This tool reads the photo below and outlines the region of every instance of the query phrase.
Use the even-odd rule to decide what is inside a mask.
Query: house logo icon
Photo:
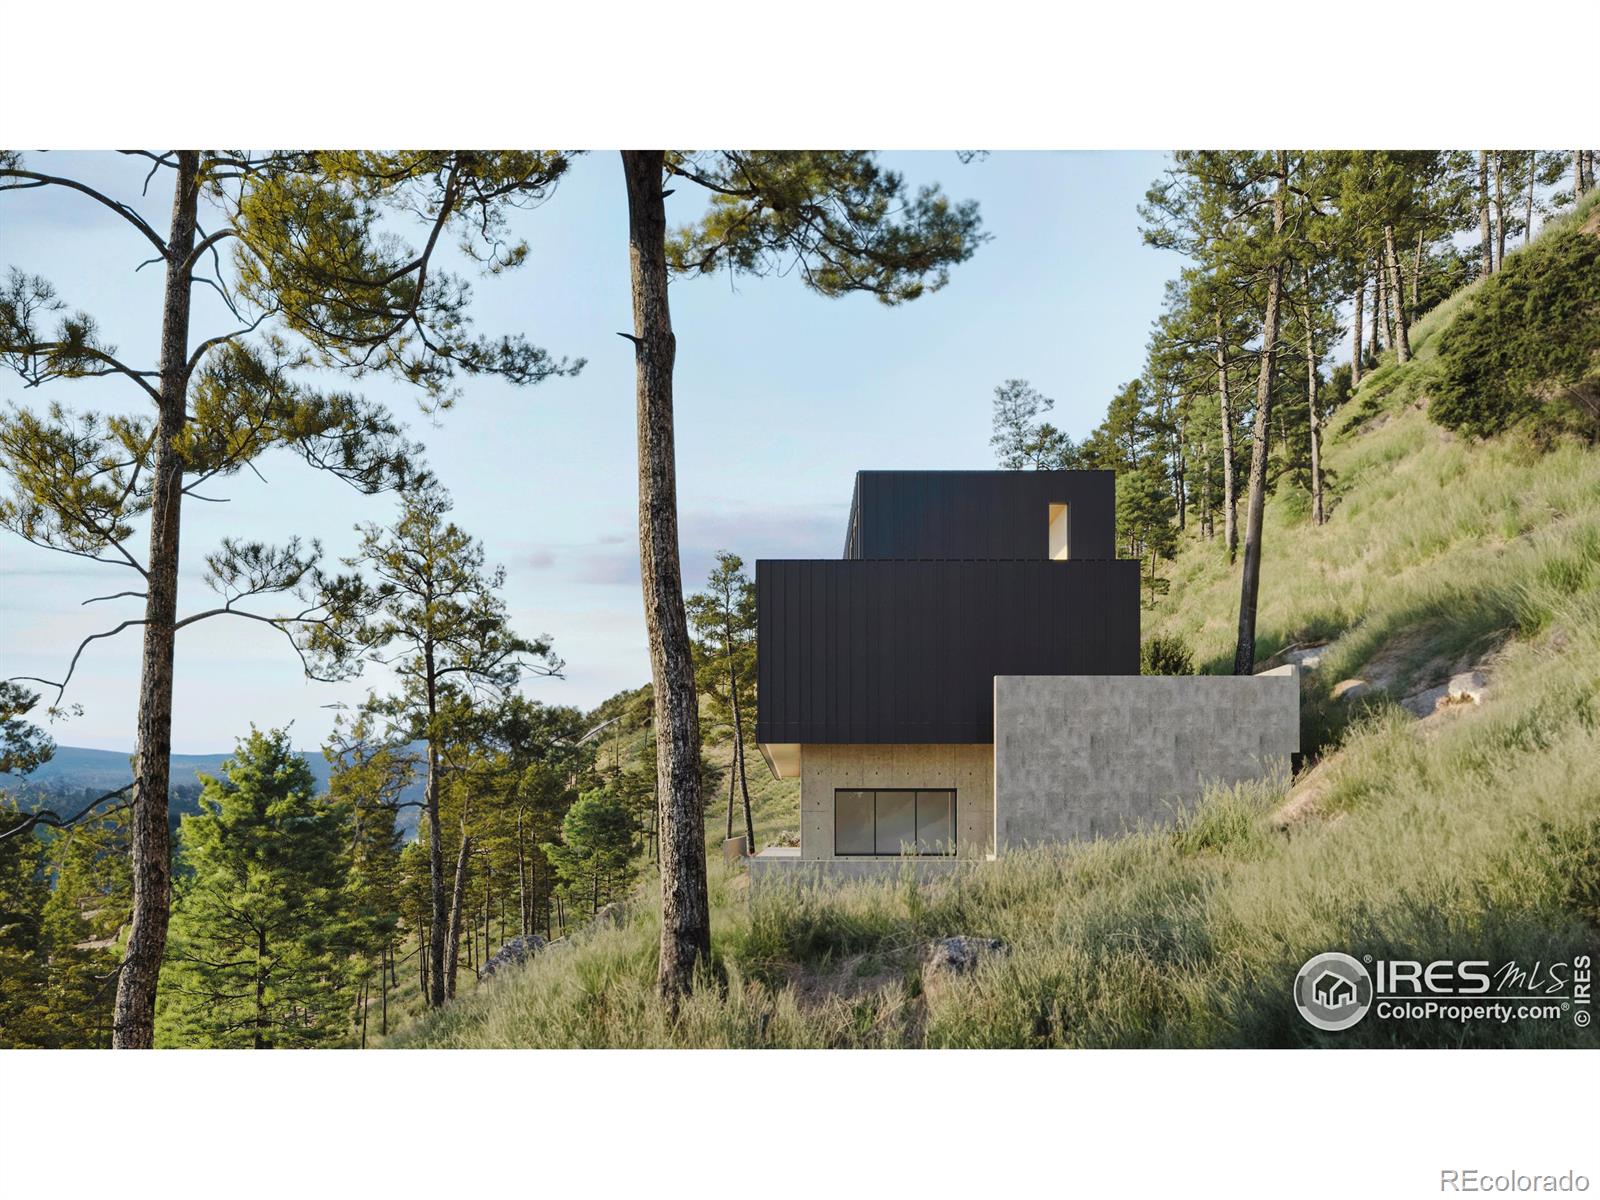
[[[1305,1021],[1319,1029],[1336,1032],[1352,1027],[1365,1016],[1373,1001],[1373,983],[1364,964],[1347,954],[1331,952],[1315,956],[1302,966],[1295,979],[1294,996],[1296,1005]]]

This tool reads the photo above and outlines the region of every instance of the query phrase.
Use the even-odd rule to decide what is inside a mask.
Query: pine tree
[[[205,777],[200,813],[184,817],[179,827],[183,876],[175,906],[157,1030],[159,1044],[222,1047],[300,1047],[326,1044],[347,1034],[350,990],[346,962],[353,943],[348,903],[350,819],[345,807],[320,795],[309,765],[291,746],[287,732],[253,730],[224,764],[221,778]]]
[[[96,812],[53,835],[48,842],[48,866],[54,882],[43,916],[50,966],[51,1007],[62,1044],[99,1048],[110,1047],[117,967],[121,956],[121,943],[131,917],[130,823],[126,811]]]
[[[402,854],[404,839],[397,825],[401,794],[413,779],[417,758],[409,749],[375,737],[375,720],[370,712],[359,712],[347,727],[340,721],[323,753],[331,765],[328,794],[331,800],[345,809],[351,821],[350,870],[347,888],[350,917],[350,940],[357,959],[356,972],[365,994],[375,976],[380,990],[380,1033],[388,1033],[389,965],[395,953],[401,916]]]
[[[737,779],[742,795],[744,823],[748,851],[755,852],[752,814],[745,760],[744,714],[754,711],[756,652],[755,587],[744,573],[742,558],[726,551],[719,551],[704,589],[687,600],[688,618],[699,638],[696,643],[697,673],[702,693],[710,699],[712,714],[728,727],[732,740],[726,827],[726,837],[733,837],[734,785]]]
[[[829,298],[863,292],[893,306],[944,286],[950,267],[968,259],[982,240],[975,203],[953,205],[934,187],[909,194],[900,175],[882,169],[872,153],[845,151],[700,151],[624,150],[622,161],[628,204],[633,327],[636,373],[639,538],[645,615],[656,701],[662,914],[658,990],[671,1005],[690,988],[695,967],[710,951],[697,685],[684,605],[677,521],[673,411],[673,372],[676,348],[667,293],[671,275],[764,274],[795,269],[807,287]],[[672,184],[700,186],[710,197],[705,215],[668,235],[664,198]]]
[[[634,857],[637,847],[637,826],[625,803],[611,789],[599,788],[583,793],[562,820],[561,841],[541,847],[554,865],[568,896],[587,904],[591,912],[612,899],[626,894],[635,876]]]
[[[44,910],[49,895],[44,846],[29,829],[0,840],[0,1048],[50,1047],[56,1044],[54,1015],[50,1012]],[[17,828],[22,824],[20,809],[10,796],[0,792],[0,830]]]
[[[1041,393],[1026,380],[1011,378],[994,389],[991,444],[999,467],[1010,470],[1031,469],[1047,470],[1076,469],[1081,466],[1081,454],[1071,437],[1052,424],[1038,418],[1054,408],[1055,401]]]
[[[481,544],[448,519],[452,504],[443,488],[433,485],[403,494],[400,515],[392,526],[360,525],[361,544],[346,566],[369,572],[377,582],[369,583],[356,576],[345,578],[336,617],[310,631],[305,650],[327,670],[353,670],[370,661],[392,669],[401,683],[395,694],[373,700],[371,708],[391,723],[393,740],[426,742],[425,842],[429,852],[431,911],[428,936],[430,1003],[438,1007],[446,1000],[449,903],[446,892],[441,796],[445,780],[444,748],[457,742],[462,723],[473,719],[475,700],[502,698],[524,674],[558,676],[563,665],[546,637],[526,639],[511,630],[503,596],[504,568],[487,569]]]
[[[1141,579],[1152,605],[1157,596],[1166,592],[1166,581],[1157,576],[1157,567],[1159,558],[1172,559],[1177,549],[1176,511],[1171,492],[1157,467],[1148,465],[1120,472],[1117,478],[1116,522],[1119,545],[1128,551],[1127,557],[1149,561],[1149,574]]]

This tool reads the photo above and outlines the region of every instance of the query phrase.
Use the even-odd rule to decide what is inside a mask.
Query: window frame
[[[891,788],[835,787],[833,791],[833,853],[835,858],[907,858],[912,857],[949,858],[957,856],[959,789],[947,787],[909,787]],[[892,854],[881,854],[877,852],[839,851],[839,797],[841,793],[868,793],[872,795],[872,825],[875,848],[878,823],[877,810],[877,798],[880,793],[890,793],[910,796],[912,801],[913,833],[911,851]],[[949,797],[949,812],[950,832],[948,849],[941,851],[922,851],[916,848],[921,842],[917,821],[917,797],[919,793],[939,793]]]

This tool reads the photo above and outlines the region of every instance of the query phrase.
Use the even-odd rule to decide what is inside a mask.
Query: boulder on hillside
[[[1414,694],[1403,699],[1401,703],[1405,709],[1420,718],[1426,718],[1451,706],[1482,704],[1489,683],[1483,671],[1474,669],[1455,673],[1447,682]]]
[[[1286,665],[1294,665],[1302,671],[1313,671],[1319,667],[1329,648],[1329,643],[1325,641],[1316,642],[1297,642],[1285,647],[1258,665],[1255,673],[1259,674]]]
[[[963,935],[934,939],[924,947],[922,958],[922,974],[925,990],[943,981],[970,973],[987,956],[1004,950],[1004,943],[999,939]]]
[[[484,965],[480,973],[480,978],[488,978],[504,967],[521,964],[531,958],[546,946],[546,940],[538,935],[528,935],[513,938],[506,942]]]
[[[1479,670],[1471,670],[1453,675],[1447,686],[1447,702],[1481,704],[1488,684],[1485,674]]]
[[[1355,678],[1343,680],[1334,685],[1331,694],[1333,699],[1340,700],[1348,703],[1361,698],[1371,692],[1371,686],[1366,680]]]
[[[1438,685],[1405,697],[1400,700],[1401,707],[1414,716],[1421,718],[1431,715],[1448,694],[1448,685]]]

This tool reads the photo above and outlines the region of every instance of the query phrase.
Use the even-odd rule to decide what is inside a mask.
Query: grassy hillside
[[[1496,1025],[1366,1020],[1343,1034],[1320,1034],[1298,1019],[1289,1000],[1292,977],[1308,956],[1331,949],[1386,958],[1552,961],[1600,952],[1600,452],[1569,443],[1545,451],[1516,436],[1475,444],[1440,430],[1424,412],[1432,340],[1467,300],[1458,294],[1416,329],[1417,362],[1377,370],[1334,423],[1325,449],[1334,499],[1329,525],[1312,527],[1304,497],[1283,488],[1267,506],[1259,658],[1294,643],[1329,642],[1304,684],[1306,745],[1315,760],[1288,795],[1260,786],[1215,792],[1170,830],[1014,856],[930,887],[860,885],[819,894],[766,894],[747,902],[740,877],[715,874],[714,969],[675,1020],[654,999],[656,914],[643,904],[623,928],[594,931],[390,1038],[399,1046],[972,1046],[1597,1045],[1596,1033],[1567,1020]],[[1212,670],[1230,660],[1238,582],[1215,545],[1187,540],[1173,569],[1171,594],[1146,616],[1146,632],[1181,632]],[[970,976],[926,989],[917,962],[926,939],[958,933],[1001,938],[1007,946]],[[1488,678],[1480,703],[1451,704],[1420,720],[1398,702],[1473,667]],[[1336,684],[1363,679],[1359,700],[1333,699]],[[781,827],[776,795],[763,809]]]

